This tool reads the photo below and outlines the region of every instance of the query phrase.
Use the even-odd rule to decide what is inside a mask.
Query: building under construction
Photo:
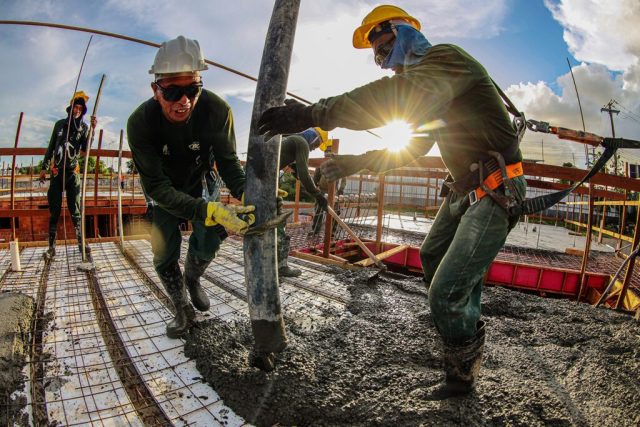
[[[45,149],[20,146],[21,113],[13,148],[0,148],[0,156],[11,159],[2,168],[0,196],[0,349],[0,423],[8,425],[183,425],[206,426],[231,425],[607,425],[636,426],[640,424],[640,272],[634,263],[640,241],[640,180],[598,172],[557,205],[535,215],[523,215],[485,275],[482,315],[489,325],[482,372],[475,391],[462,397],[432,402],[428,391],[442,380],[442,350],[429,307],[419,249],[443,200],[439,192],[448,173],[440,157],[420,157],[408,166],[378,174],[364,172],[347,177],[343,191],[330,184],[327,195],[330,216],[315,206],[296,180],[283,208],[292,212],[286,228],[292,242],[288,262],[303,271],[299,277],[275,278],[278,303],[281,307],[289,346],[275,356],[275,369],[266,373],[250,364],[253,350],[251,276],[241,235],[227,237],[200,282],[211,303],[182,338],[170,340],[165,329],[177,311],[154,268],[149,232],[149,205],[134,168],[123,174],[123,160],[133,157],[128,150],[103,150],[101,132],[91,153],[98,167],[83,174],[83,229],[91,252],[84,257],[80,252],[66,207],[58,227],[58,255],[46,258],[48,223],[47,183],[39,180],[33,166],[24,167],[27,158],[44,156]],[[565,189],[582,182],[588,171],[524,161],[529,198]],[[180,265],[184,267],[191,225],[183,222]],[[240,204],[223,189],[219,199],[226,204]],[[325,159],[313,159],[309,168],[316,169]],[[102,172],[100,162],[119,165]],[[339,141],[333,141],[333,154],[339,153]]]
[[[174,309],[153,268],[144,195],[134,174],[126,175],[122,186],[118,174],[88,175],[85,222],[94,270],[78,271],[81,258],[74,238],[59,243],[59,255],[50,262],[43,257],[47,222],[46,186],[29,174],[16,173],[17,157],[43,154],[42,149],[17,147],[0,152],[14,159],[3,175],[2,220],[4,241],[18,241],[19,256],[3,243],[0,288],[5,332],[3,338],[3,373],[12,372],[3,384],[3,422],[20,424],[109,425],[182,425],[322,423],[322,411],[313,404],[290,411],[276,410],[284,396],[299,405],[292,376],[296,366],[284,360],[272,375],[248,367],[246,353],[227,368],[244,366],[245,373],[227,371],[237,388],[222,381],[220,388],[262,400],[241,387],[253,377],[262,387],[269,377],[283,377],[272,406],[219,393],[214,384],[223,374],[203,366],[200,340],[210,326],[222,337],[221,324],[229,327],[227,341],[210,346],[242,348],[242,325],[246,323],[247,304],[241,238],[228,239],[202,279],[212,306],[186,340],[190,355],[185,355],[185,341],[167,339],[164,328]],[[597,339],[596,349],[617,348],[624,362],[612,366],[602,361],[611,355],[601,354],[584,365],[600,365],[598,382],[616,388],[621,376],[637,384],[640,297],[640,273],[625,256],[640,238],[636,192],[640,190],[638,180],[598,173],[589,188],[580,188],[555,210],[522,219],[486,275],[486,284],[501,287],[487,292],[488,298],[500,298],[504,307],[490,300],[484,303],[498,320],[501,314],[522,322],[534,307],[542,308],[529,325],[514,333],[520,340],[531,327],[546,329],[545,323],[558,321],[556,310],[563,310],[563,322],[586,322],[593,337],[575,337],[577,324],[564,332],[575,344],[558,344],[564,349]],[[314,205],[305,201],[299,183],[284,208],[294,211],[287,229],[292,238],[290,262],[304,271],[301,277],[280,280],[280,294],[293,348],[300,342],[299,352],[310,338],[317,344],[322,340],[314,335],[350,313],[356,318],[368,310],[353,307],[360,297],[357,284],[361,277],[367,290],[391,286],[395,292],[416,298],[426,316],[426,293],[420,278],[419,246],[441,201],[438,190],[447,172],[439,159],[425,157],[408,167],[382,174],[349,176],[343,195],[330,190],[329,201],[347,225],[344,229],[329,218],[314,228]],[[588,425],[599,419],[634,426],[638,420],[636,387],[627,389],[612,397],[605,417],[576,408],[560,417],[569,424]],[[581,170],[525,162],[525,171],[532,194],[558,189],[585,174]],[[411,423],[410,408],[396,409],[393,396],[385,394],[374,398],[386,420]],[[326,399],[327,424],[357,422],[356,407],[337,411]],[[372,279],[377,260],[389,269]],[[118,153],[99,149],[92,153],[101,159]],[[59,236],[74,236],[61,222]],[[557,391],[563,399],[572,399],[572,391]],[[543,413],[533,424],[553,421]],[[331,358],[354,357],[335,350]],[[215,364],[219,354],[213,353],[204,358]],[[544,364],[561,363],[550,354]],[[429,330],[428,321],[423,324],[414,331]],[[547,381],[559,381],[549,369]],[[458,415],[456,419],[473,419],[472,414]],[[223,192],[223,201],[238,203]],[[478,389],[491,386],[482,378]],[[352,361],[355,372],[362,361]],[[337,394],[350,401],[357,397]],[[397,322],[393,315],[383,322]],[[400,299],[396,310],[405,309]],[[122,222],[117,219],[120,202]],[[516,404],[507,398],[503,405]],[[368,257],[364,246],[375,256]]]

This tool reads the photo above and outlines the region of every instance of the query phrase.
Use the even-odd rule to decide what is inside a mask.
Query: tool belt
[[[441,195],[446,195],[450,190],[460,194],[468,195],[471,206],[475,204],[488,194],[495,202],[509,213],[516,206],[522,201],[518,192],[513,184],[512,179],[524,175],[523,167],[521,162],[506,165],[503,157],[500,153],[493,151],[489,151],[488,154],[493,157],[488,161],[475,163],[470,166],[471,172],[460,180],[454,182],[449,176],[447,179]],[[496,192],[496,190],[502,186],[504,190],[503,192]]]

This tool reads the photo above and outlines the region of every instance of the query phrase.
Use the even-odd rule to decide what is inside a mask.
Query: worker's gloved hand
[[[95,128],[97,124],[97,117],[92,115],[90,119],[90,123],[92,128],[95,129]]]
[[[362,169],[362,163],[361,156],[353,155],[331,155],[328,160],[322,163],[319,167],[323,176],[325,176],[328,181],[335,181],[341,178],[355,174]]]
[[[277,190],[276,205],[277,213],[279,216],[282,212],[282,211],[284,204],[284,198],[288,196],[288,192],[279,188]]]
[[[266,140],[278,134],[285,134],[296,133],[314,126],[312,117],[311,106],[307,106],[300,102],[293,99],[287,99],[284,106],[278,106],[267,109],[262,115],[258,123],[258,132],[265,135]]]
[[[255,211],[255,206],[251,205],[246,206],[236,205],[225,205],[219,202],[209,202],[207,206],[207,217],[205,220],[205,226],[221,225],[228,230],[241,235],[245,233],[248,229],[255,221],[255,216],[249,212]],[[244,220],[237,216],[240,214],[246,214]]]
[[[324,210],[327,208],[328,202],[327,200],[322,193],[319,193],[314,196],[317,204],[319,206]]]
[[[43,168],[40,172],[39,177],[39,181],[42,183],[44,183],[46,179],[46,172]]]

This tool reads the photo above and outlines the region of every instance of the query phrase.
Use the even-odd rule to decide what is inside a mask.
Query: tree
[[[92,156],[90,156],[88,162],[88,173],[95,173],[96,169],[96,158]],[[106,165],[101,159],[98,165],[98,170],[100,174],[103,174],[107,172]],[[84,165],[85,159],[86,158],[82,157],[79,159],[79,163],[80,171],[83,172],[84,170]]]

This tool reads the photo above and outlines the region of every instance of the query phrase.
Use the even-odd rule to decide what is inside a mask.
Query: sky
[[[574,85],[568,68],[571,64],[582,106],[586,131],[611,136],[610,116],[600,110],[612,99],[620,113],[613,116],[616,136],[640,139],[640,0],[461,0],[399,0],[394,3],[422,21],[422,31],[432,44],[455,43],[478,59],[526,117],[569,128],[583,129]],[[263,0],[186,0],[181,2],[158,0],[0,0],[0,20],[38,21],[78,26],[116,33],[158,43],[183,35],[198,40],[206,58],[257,78],[264,41],[274,2]],[[24,112],[19,147],[47,147],[54,122],[66,115],[64,110],[72,94],[90,34],[60,29],[0,24],[0,56],[3,62],[0,83],[0,147],[10,147],[14,144],[19,113]],[[380,2],[364,0],[303,0],[300,7],[287,90],[312,102],[342,93],[390,74],[374,65],[372,51],[352,48],[351,35],[367,13]],[[103,36],[93,36],[78,87],[90,95],[88,108],[91,112],[101,75],[107,75],[98,109],[99,128],[104,130],[103,148],[117,148],[119,135],[132,111],[151,96],[149,69],[156,53],[156,48]],[[224,98],[233,108],[239,158],[245,159],[256,82],[212,66],[203,75],[204,86]],[[559,140],[553,136],[528,131],[521,146],[525,157],[559,165],[567,161],[584,168],[586,154],[582,144]],[[340,152],[354,154],[383,147],[390,142],[364,132],[335,129],[329,136],[341,139]],[[640,153],[624,152],[624,160],[640,164]],[[318,150],[311,157],[321,157]]]

